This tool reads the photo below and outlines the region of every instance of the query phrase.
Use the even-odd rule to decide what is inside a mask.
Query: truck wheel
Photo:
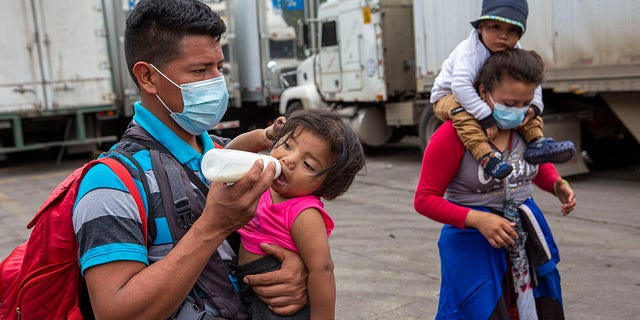
[[[9,159],[8,158],[7,154],[3,153],[1,154],[0,155],[0,163],[5,162]],[[0,139],[0,148],[4,147],[3,146],[2,139]]]
[[[372,107],[359,109],[356,115],[351,120],[351,126],[358,137],[362,145],[366,147],[379,147],[389,142],[393,132],[393,128],[388,126],[386,123],[385,115],[383,109]]]
[[[285,117],[288,118],[290,117],[291,113],[295,112],[293,111],[304,109],[304,107],[300,100],[296,100],[291,102],[290,102],[287,107]]]
[[[420,146],[423,153],[429,140],[435,131],[442,123],[434,114],[432,104],[428,104],[423,110],[421,115],[419,127],[419,136]]]

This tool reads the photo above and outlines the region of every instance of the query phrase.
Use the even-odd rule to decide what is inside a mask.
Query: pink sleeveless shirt
[[[292,238],[292,230],[293,224],[298,215],[306,209],[313,208],[317,209],[322,215],[328,237],[334,228],[334,222],[330,216],[324,209],[324,205],[319,197],[312,195],[304,196],[290,199],[281,203],[273,204],[269,189],[262,194],[259,201],[255,217],[238,231],[241,238],[242,244],[247,251],[257,254],[265,255],[258,245],[263,242],[277,245],[284,248],[299,253]]]

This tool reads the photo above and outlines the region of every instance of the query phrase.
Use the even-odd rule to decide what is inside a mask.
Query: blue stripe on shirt
[[[85,253],[80,260],[81,270],[83,277],[85,272],[88,268],[110,262],[123,260],[140,262],[148,266],[148,253],[146,248],[142,245],[123,243],[114,243],[92,248]]]

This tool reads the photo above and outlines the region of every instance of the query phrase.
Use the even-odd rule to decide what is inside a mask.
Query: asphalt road
[[[418,179],[421,155],[415,144],[404,143],[390,146],[383,151],[373,151],[368,154],[366,175],[359,176],[350,191],[336,200],[327,203],[327,208],[336,221],[336,228],[330,240],[334,260],[337,285],[337,319],[433,319],[436,312],[440,282],[440,269],[437,242],[441,225],[414,212],[413,205],[413,193]],[[562,281],[566,319],[637,319],[640,311],[640,179],[640,165],[576,176],[568,178],[577,194],[578,206],[569,217],[561,217],[559,201],[537,188],[534,197],[546,215],[563,259],[559,265]],[[0,258],[4,258],[19,243],[26,239],[28,232],[24,227],[51,190],[68,174],[87,159],[67,159],[59,165],[55,165],[55,154],[26,159],[23,163],[0,164]]]

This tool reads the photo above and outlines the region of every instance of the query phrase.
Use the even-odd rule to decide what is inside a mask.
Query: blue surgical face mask
[[[154,65],[150,65],[166,79],[181,90],[184,107],[182,113],[173,112],[167,106],[160,97],[156,94],[157,98],[170,113],[170,115],[177,124],[187,132],[193,135],[199,135],[211,129],[219,123],[227,109],[228,97],[228,93],[225,81],[223,76],[185,84],[178,85],[161,72]]]
[[[496,121],[497,126],[501,129],[511,129],[516,128],[521,125],[524,119],[529,108],[529,106],[520,107],[508,106],[503,104],[497,103],[492,99],[490,94],[489,96],[494,106],[493,112],[493,116]]]

